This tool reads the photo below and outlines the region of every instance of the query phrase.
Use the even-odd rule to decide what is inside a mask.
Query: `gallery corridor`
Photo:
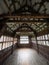
[[[47,61],[44,57],[37,53],[34,49],[28,48],[23,48],[15,50],[11,56],[9,56],[9,58],[2,64],[5,65],[48,65]]]
[[[0,0],[0,65],[49,65],[49,0]]]

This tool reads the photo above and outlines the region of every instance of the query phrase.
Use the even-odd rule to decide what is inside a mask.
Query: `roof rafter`
[[[35,25],[40,29],[41,29],[43,28],[34,23],[34,25]],[[44,24],[43,27],[45,26]]]
[[[11,9],[8,5],[6,1],[7,0],[3,0],[5,4],[9,11],[9,14],[11,14]]]
[[[22,28],[30,28],[34,33],[35,35],[36,33],[36,31],[31,27],[27,24],[25,23],[24,23],[15,30],[14,31],[15,35],[17,31],[18,32],[19,29]],[[23,25],[25,24],[25,26]]]
[[[15,0],[11,0],[13,5],[14,11],[15,13],[16,11]]]

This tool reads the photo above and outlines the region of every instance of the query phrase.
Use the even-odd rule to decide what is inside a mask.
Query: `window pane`
[[[11,47],[13,43],[14,42],[11,42]]]
[[[4,36],[4,41],[6,41],[6,36]]]
[[[3,36],[1,36],[0,41],[1,42],[3,42]]]
[[[43,36],[43,40],[45,40],[44,34]]]
[[[49,33],[48,35],[48,41],[49,39]]]
[[[27,38],[28,40],[28,36],[20,36],[21,39],[26,39]]]
[[[6,41],[8,41],[8,37],[6,37]]]
[[[18,43],[16,42],[18,41],[14,41],[14,44]]]
[[[46,34],[45,37],[46,41],[48,38],[48,36]]]
[[[46,45],[49,46],[49,41],[46,41]]]
[[[42,41],[42,45],[45,45],[46,44],[45,41]]]
[[[27,36],[20,36],[20,44],[28,44],[29,42],[29,37]]]
[[[6,47],[6,43],[3,43],[3,49],[7,48]]]
[[[7,42],[7,46],[9,47],[10,46],[10,42]]]
[[[2,47],[2,43],[0,43],[0,51]]]

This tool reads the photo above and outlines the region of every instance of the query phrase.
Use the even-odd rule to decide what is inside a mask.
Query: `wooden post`
[[[30,47],[32,47],[31,36],[29,36],[29,43]]]
[[[37,51],[39,54],[39,47],[37,39],[37,35],[35,36],[36,40],[37,47]]]
[[[12,54],[13,52],[13,41],[12,43]]]
[[[3,48],[3,41],[2,44],[1,51]]]
[[[17,47],[19,47],[20,41],[20,36],[18,34],[17,39]]]

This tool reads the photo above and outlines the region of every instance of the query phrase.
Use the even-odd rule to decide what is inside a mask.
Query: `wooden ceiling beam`
[[[12,15],[10,16],[6,15],[8,16],[2,16],[5,18],[37,18],[35,19],[40,18],[38,19],[43,18],[49,18],[49,15],[35,15],[37,16],[33,15],[22,15],[18,16],[20,15],[16,16]]]
[[[40,19],[39,21],[35,20],[11,20],[3,21],[5,20],[0,20],[0,22],[14,22],[19,23],[17,22],[21,23],[26,22],[27,23],[31,23],[38,22],[36,23],[43,22],[47,22],[44,20],[41,21]]]

